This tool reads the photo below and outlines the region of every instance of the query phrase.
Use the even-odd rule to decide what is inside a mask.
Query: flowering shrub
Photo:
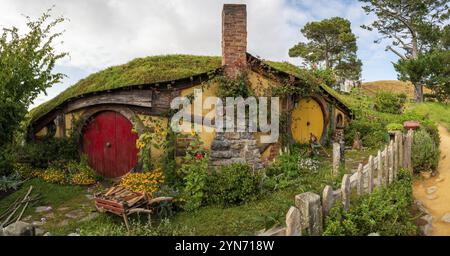
[[[205,202],[208,171],[208,156],[198,135],[193,131],[190,136],[194,139],[190,141],[186,150],[186,154],[183,159],[182,167],[177,170],[177,174],[182,178],[183,182],[182,194],[180,200],[182,204],[181,207],[187,211],[193,211],[199,208]]]
[[[299,170],[304,171],[316,173],[318,171],[319,167],[319,161],[311,158],[299,158],[298,162],[298,166]]]
[[[134,192],[143,192],[147,193],[151,195],[158,190],[160,186],[164,183],[164,176],[161,169],[156,169],[150,172],[136,173],[130,173],[123,177],[120,183],[120,185]]]
[[[142,163],[144,170],[151,170],[151,168],[160,167],[154,164],[159,162],[152,158],[152,150],[160,150],[164,151],[164,142],[168,132],[161,120],[150,116],[147,116],[142,118],[141,122],[145,124],[142,132],[136,142],[136,146],[139,151],[138,155],[139,159]],[[134,128],[135,133],[137,128]]]
[[[50,167],[38,175],[42,179],[47,182],[59,184],[63,184],[66,182],[66,178],[63,171],[58,169],[54,167]]]
[[[27,179],[34,178],[39,176],[40,172],[33,169],[31,165],[30,164],[22,163],[15,163],[14,165],[14,169],[23,179]]]
[[[71,161],[65,166],[66,170],[69,174],[69,179],[71,184],[80,185],[90,185],[95,184],[97,179],[97,175],[93,169],[88,165],[87,159],[84,155],[79,162]]]

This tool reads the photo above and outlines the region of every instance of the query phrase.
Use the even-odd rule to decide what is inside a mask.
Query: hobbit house
[[[260,132],[217,132],[203,129],[198,135],[205,148],[210,151],[210,165],[214,167],[237,162],[247,163],[257,169],[277,155],[281,145],[285,143],[308,143],[312,134],[322,142],[342,135],[342,128],[346,126],[352,117],[349,109],[332,89],[314,78],[307,71],[287,63],[268,61],[257,58],[247,52],[246,5],[225,4],[222,13],[222,57],[179,55],[155,56],[135,59],[123,65],[111,67],[86,77],[70,87],[54,98],[29,111],[28,140],[40,140],[50,137],[78,136],[80,154],[85,154],[91,167],[105,177],[120,177],[131,171],[137,171],[141,169],[136,142],[145,128],[156,122],[165,128],[169,126],[172,114],[170,106],[173,99],[182,96],[196,96],[200,91],[203,95],[202,102],[209,96],[220,96],[221,82],[215,77],[223,77],[232,80],[245,75],[248,87],[255,96],[269,96],[277,88],[287,87],[299,89],[315,86],[315,90],[307,95],[295,94],[280,94],[280,137],[277,142],[267,144],[261,143],[259,139],[264,133]],[[175,158],[182,156],[185,152],[190,133],[185,133],[183,139],[176,140]],[[151,151],[151,157],[159,157],[163,155],[162,150],[156,148]],[[202,110],[202,118],[208,118],[209,110]]]

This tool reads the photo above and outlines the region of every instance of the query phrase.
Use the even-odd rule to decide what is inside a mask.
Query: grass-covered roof
[[[159,83],[175,80],[213,71],[221,67],[221,57],[213,56],[172,55],[162,55],[135,59],[125,64],[111,67],[90,75],[70,87],[52,99],[38,106],[30,111],[29,116],[29,122],[32,122],[43,116],[67,100],[84,94],[114,89],[133,85]],[[284,62],[265,61],[266,64],[275,69],[302,78],[305,71],[291,64]],[[336,92],[330,88],[323,88],[337,98]]]

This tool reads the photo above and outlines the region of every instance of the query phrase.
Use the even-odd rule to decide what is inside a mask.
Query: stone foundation
[[[223,133],[217,133],[211,145],[210,160],[210,167],[215,168],[225,165],[229,165],[235,163],[241,163],[250,165],[254,169],[261,169],[263,166],[259,149],[256,144],[256,140],[251,132],[231,132]]]

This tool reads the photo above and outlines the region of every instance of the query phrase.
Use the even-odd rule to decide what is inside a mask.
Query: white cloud
[[[364,14],[358,2],[314,0],[249,0],[245,1],[201,0],[138,0],[130,1],[108,0],[61,0],[57,1],[51,0],[1,0],[0,5],[0,26],[18,25],[23,29],[25,20],[20,14],[25,14],[35,18],[48,8],[55,4],[54,14],[71,19],[60,27],[66,30],[63,36],[64,43],[59,49],[70,52],[70,57],[61,62],[58,67],[69,75],[70,79],[66,79],[62,85],[56,86],[48,91],[48,96],[42,95],[35,103],[37,104],[55,95],[87,74],[109,66],[124,63],[133,58],[158,54],[181,53],[204,55],[220,55],[221,11],[223,3],[246,3],[248,11],[248,51],[265,59],[286,60],[299,64],[299,60],[289,58],[287,52],[294,44],[303,39],[299,30],[306,22],[336,16],[343,16],[352,21],[354,33],[358,35],[359,52],[365,65],[363,74],[364,78],[373,77],[370,66],[382,56],[386,56],[383,46],[372,44],[377,34],[360,29],[359,25],[369,23],[373,18]],[[383,64],[389,66],[389,62]]]

